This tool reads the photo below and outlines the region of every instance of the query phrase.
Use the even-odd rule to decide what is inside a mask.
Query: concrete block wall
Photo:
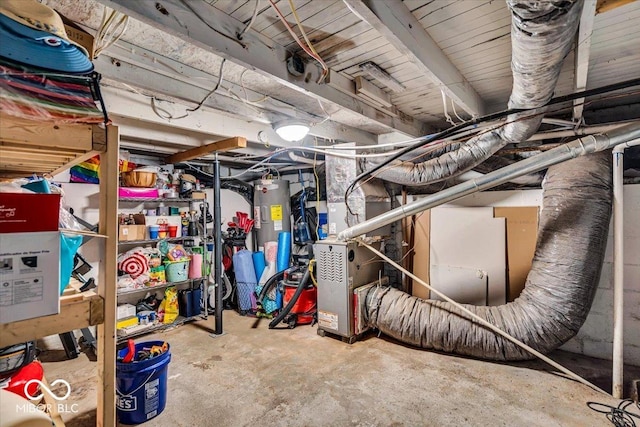
[[[640,366],[640,193],[640,184],[625,185],[624,192],[624,231],[625,237],[624,248],[625,272],[624,287],[624,360],[626,364]],[[613,317],[613,225],[609,229],[609,238],[600,280],[591,310],[584,324],[576,336],[560,348],[564,350],[608,360],[612,358]],[[542,190],[525,190],[523,191],[502,191],[478,193],[470,195],[451,204],[458,206],[542,206]]]
[[[640,209],[640,185],[626,185],[624,191],[624,284],[624,363],[640,366]],[[613,314],[613,224],[609,229],[609,235],[603,268],[599,285],[590,313],[585,323],[576,336],[562,348],[570,351],[574,351],[592,356],[610,360],[612,356]]]

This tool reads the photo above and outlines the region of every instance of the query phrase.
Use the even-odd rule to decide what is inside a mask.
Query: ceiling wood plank
[[[472,115],[482,115],[486,112],[483,101],[471,85],[432,39],[420,23],[407,7],[399,0],[378,1],[368,0],[343,0],[348,7],[374,28],[397,49],[404,53],[423,72],[439,85],[442,90],[468,113]]]
[[[177,153],[170,156],[165,159],[166,163],[171,164],[178,163],[190,160],[218,151],[225,151],[240,148],[246,148],[247,144],[247,139],[240,137],[234,137],[225,139],[198,147]]]
[[[393,117],[364,103],[356,97],[347,95],[325,84],[317,84],[321,69],[309,63],[303,76],[293,76],[287,71],[286,60],[290,54],[281,46],[253,31],[245,33],[241,42],[233,36],[244,28],[244,24],[204,2],[182,2],[178,0],[164,0],[162,11],[156,9],[155,2],[120,0],[98,0],[102,3],[155,27],[181,38],[202,48],[270,78],[280,84],[293,89],[304,95],[335,104],[365,119],[387,128],[400,131],[409,135],[418,136],[429,133],[430,129],[422,122],[415,120],[406,120],[402,117]]]
[[[575,55],[575,68],[574,89],[576,92],[585,90],[587,86],[587,80],[589,69],[589,62],[591,50],[591,44],[597,4],[597,0],[586,0],[584,4],[579,26],[578,35],[578,42]],[[578,98],[573,101],[573,118],[577,123],[582,119],[584,107],[584,98]]]

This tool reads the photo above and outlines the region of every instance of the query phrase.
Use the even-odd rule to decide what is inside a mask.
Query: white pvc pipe
[[[614,231],[613,276],[613,282],[614,294],[613,298],[614,308],[614,315],[612,385],[612,394],[614,398],[622,399],[624,392],[623,388],[624,366],[624,262],[624,224],[623,215],[624,205],[623,166],[624,150],[629,147],[640,145],[640,139],[637,139],[621,144],[613,148],[613,227]]]
[[[555,138],[576,137],[606,132],[623,126],[629,122],[625,123],[602,125],[583,127],[573,130],[567,130],[540,132],[533,135],[526,141],[535,141]]]
[[[579,156],[612,148],[614,146],[634,141],[640,137],[640,120],[618,129],[612,130],[605,134],[591,135],[567,143],[537,155],[494,171],[481,177],[464,182],[391,210],[352,226],[340,232],[337,237],[338,240],[347,240],[365,234],[403,218],[460,198],[476,192],[489,189],[518,177],[542,170],[548,167]]]

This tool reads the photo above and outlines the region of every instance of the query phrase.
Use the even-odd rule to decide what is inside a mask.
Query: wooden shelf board
[[[34,173],[54,175],[63,171],[102,152],[106,149],[106,130],[98,126],[87,124],[77,124],[65,125],[46,122],[36,122],[0,114],[0,177],[5,178],[28,176]]]
[[[139,293],[146,292],[152,292],[159,289],[164,289],[173,286],[179,287],[188,284],[192,285],[198,281],[205,279],[205,277],[201,277],[186,280],[178,282],[169,282],[159,285],[144,287],[136,289],[129,289],[120,291],[117,293],[118,297],[120,296]]]
[[[206,312],[201,312],[203,313],[190,317],[186,318],[182,316],[178,316],[174,322],[169,324],[157,324],[144,329],[139,330],[135,332],[124,335],[117,335],[117,343],[119,344],[125,342],[129,339],[152,333],[156,332],[160,332],[177,327],[184,325],[185,323],[197,320],[205,320],[207,316]]]
[[[0,324],[0,348],[50,335],[62,333],[102,323],[104,319],[104,300],[93,292],[76,294],[60,297],[60,314],[44,316],[20,321]]]

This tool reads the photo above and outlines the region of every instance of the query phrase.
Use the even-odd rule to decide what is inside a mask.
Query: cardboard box
[[[65,29],[69,39],[84,47],[88,51],[90,60],[93,60],[94,53],[93,49],[94,37],[90,34],[85,31],[71,20],[58,12],[58,13],[62,19]]]
[[[130,304],[122,304],[117,306],[117,320],[120,320],[136,316],[136,308],[134,305]]]
[[[135,316],[124,319],[118,320],[116,326],[117,329],[122,329],[133,326],[138,325],[138,318]]]
[[[413,274],[430,285],[430,220],[430,209],[416,215],[416,220],[414,225],[415,229]],[[421,298],[428,299],[430,294],[430,290],[414,280],[412,286],[412,295]]]
[[[0,234],[0,323],[12,322],[59,313],[60,281],[60,233],[55,231],[28,233],[6,233]]]
[[[118,241],[129,241],[146,240],[146,225],[119,225],[119,232]]]
[[[538,222],[539,207],[495,207],[493,216],[506,218],[506,235],[508,279],[507,284],[507,301],[512,301],[518,297],[524,288],[527,276],[530,270],[536,247]]]
[[[60,194],[38,194],[16,193],[0,193],[0,233],[26,233],[35,232],[58,231],[60,198]]]

